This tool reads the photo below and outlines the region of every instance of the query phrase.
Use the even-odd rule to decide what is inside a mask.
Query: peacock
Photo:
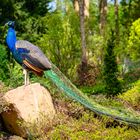
[[[131,111],[127,109],[123,109],[119,110],[102,106],[82,93],[61,71],[50,61],[48,59],[40,49],[36,46],[29,42],[25,40],[16,40],[15,26],[15,22],[13,21],[9,21],[9,22],[5,24],[8,25],[8,31],[7,35],[6,40],[7,45],[11,52],[15,60],[22,66],[24,75],[24,82],[25,86],[29,84],[29,73],[30,71],[38,75],[38,76],[42,76],[44,75],[58,87],[58,89],[65,93],[66,95],[82,104],[82,105],[100,115],[104,115],[112,117],[115,120],[120,120],[118,121],[129,123],[129,124],[140,125],[140,116],[137,112]]]
[[[23,72],[25,76],[25,85],[28,85],[29,83],[29,71],[31,71],[40,76],[44,75],[43,74],[43,71],[52,69],[51,68],[51,64],[48,59],[40,49],[36,46],[29,42],[25,40],[16,40],[16,35],[14,27],[15,27],[15,22],[13,21],[8,21],[10,22],[6,23],[9,27],[6,39],[6,42],[8,47],[12,53],[14,58],[23,68]]]

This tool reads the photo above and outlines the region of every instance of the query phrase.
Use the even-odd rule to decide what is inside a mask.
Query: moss
[[[71,100],[69,100],[60,94],[56,94],[58,95],[53,96],[57,114],[53,121],[52,122],[48,122],[46,118],[42,119],[42,121],[37,123],[33,126],[31,126],[30,130],[30,134],[31,134],[29,139],[34,140],[87,140],[102,140],[100,139],[107,140],[135,140],[140,138],[140,129],[138,128],[131,127],[125,124],[115,121],[112,119],[108,117],[104,116],[100,116],[89,110],[85,108],[78,103],[74,102]],[[114,98],[107,98],[103,95],[99,95],[97,96],[93,96],[94,100],[95,100],[99,103],[105,106],[108,106],[120,108],[124,108],[124,106],[122,102],[121,103]],[[129,99],[128,95],[135,98],[133,93],[137,91],[137,95],[139,93],[140,81],[139,81],[134,85],[133,89],[131,89],[121,95],[116,96],[122,99],[126,100],[132,103],[133,101]],[[138,104],[138,101],[133,102]]]
[[[106,117],[97,116],[96,117],[94,113],[89,111],[90,110],[86,110],[84,111],[83,112],[81,118],[78,119],[67,116],[69,115],[63,114],[57,114],[57,119],[54,119],[53,126],[52,124],[52,129],[45,129],[48,131],[44,131],[44,133],[36,140],[42,140],[46,139],[53,140],[91,140],[97,139],[112,140],[127,140],[129,139],[134,140],[139,138],[140,136],[140,129],[135,129],[126,125],[122,125],[121,123],[115,123],[117,122],[113,120]],[[107,124],[111,123],[110,124],[110,125]]]
[[[118,96],[120,98],[126,101],[127,101],[134,106],[139,106],[140,100],[140,80],[138,80],[134,85],[132,89],[130,89],[122,94]]]

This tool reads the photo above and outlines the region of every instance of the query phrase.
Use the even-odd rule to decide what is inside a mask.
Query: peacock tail
[[[103,106],[99,104],[92,100],[78,89],[77,89],[75,85],[73,85],[71,81],[53,64],[52,65],[52,69],[44,72],[45,76],[51,80],[57,87],[67,95],[73,99],[77,101],[86,107],[98,114],[100,114],[112,117],[115,120],[117,120],[131,124],[138,125],[140,125],[140,117],[137,113],[133,111],[133,112],[127,109],[124,110],[124,109],[119,110],[106,107]]]

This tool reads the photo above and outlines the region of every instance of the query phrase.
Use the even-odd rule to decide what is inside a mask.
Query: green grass
[[[88,111],[84,111],[81,117],[77,119],[76,118],[72,116],[68,116],[64,114],[58,114],[57,119],[55,119],[55,121],[51,128],[48,129],[47,127],[45,128],[43,134],[37,139],[40,140],[45,140],[49,139],[54,140],[80,140],[97,140],[95,139],[104,140],[135,140],[139,138],[140,138],[140,129],[135,129],[131,127],[124,125],[123,125],[105,117],[101,117],[97,116],[95,118],[95,114]]]
[[[100,94],[104,94],[105,92],[105,85],[101,83],[102,84],[98,84],[94,86],[90,87],[85,87],[87,86],[80,87],[80,90],[87,95],[93,95]]]
[[[72,101],[68,99],[66,102],[65,96],[59,94],[57,97],[57,107],[58,105],[57,112],[57,117],[49,129],[48,127],[44,128],[43,135],[37,139],[40,140],[46,139],[57,140],[88,140],[135,140],[140,139],[140,128],[138,127],[129,126],[125,124],[115,121],[112,119],[108,117],[104,116],[100,116],[91,111],[87,109],[86,109],[78,103]],[[104,106],[110,107],[113,108],[119,108],[121,109],[126,108],[129,106],[126,106],[125,102],[130,102],[129,107],[134,107],[132,106],[137,105],[139,104],[140,90],[140,81],[137,81],[133,86],[133,88],[124,93],[113,98],[107,98],[103,95],[101,94],[95,95],[91,95],[90,92],[96,89],[102,91],[103,87],[102,85],[98,87],[98,86],[88,89],[85,86],[82,90],[86,92],[87,94],[89,91],[89,95],[97,102]],[[137,108],[133,108],[136,109],[137,111]]]
[[[54,90],[54,92],[52,95],[53,100],[55,105],[56,111],[57,112],[56,116],[52,122],[49,122],[44,118],[41,123],[37,123],[33,126],[30,127],[30,131],[31,135],[29,140],[136,140],[140,139],[140,128],[138,127],[133,126],[129,126],[126,124],[115,121],[112,119],[108,117],[104,116],[100,116],[89,110],[85,108],[80,104],[65,97],[64,94],[60,93],[59,92]],[[97,102],[104,106],[110,107],[113,108],[120,108],[122,109],[126,107],[126,106],[125,102],[129,102],[129,106],[137,110],[138,109],[136,105],[140,104],[139,103],[140,93],[140,81],[137,81],[133,86],[133,88],[128,90],[129,91],[125,92],[121,95],[119,95],[114,98],[107,98],[103,95],[99,94],[100,95],[91,95],[91,99],[92,98]],[[7,90],[8,88],[3,86],[1,90],[2,92]],[[136,106],[135,108],[133,107]]]
[[[133,88],[132,88],[128,90],[122,94],[121,93],[118,97],[126,101],[134,107],[138,107],[136,108],[140,110],[140,80],[139,80],[134,83],[133,84]]]
[[[42,134],[38,136],[40,137],[35,137],[32,139],[43,140],[94,140],[136,140],[140,138],[140,128],[138,127],[132,126],[122,123],[115,121],[112,119],[108,117],[104,116],[100,116],[89,110],[80,105],[79,103],[71,101],[70,99],[65,99],[65,97],[64,96],[59,94],[54,100],[54,103],[57,104],[56,107],[57,113],[56,117],[51,124],[44,120],[43,126],[38,126],[38,132],[39,130]],[[124,108],[124,104],[123,103],[116,100],[110,98],[110,99],[105,98],[105,96],[100,96],[100,98],[95,96],[94,99],[101,103],[102,105],[116,107]],[[34,136],[37,132],[32,130]],[[115,97],[118,98],[120,97]]]

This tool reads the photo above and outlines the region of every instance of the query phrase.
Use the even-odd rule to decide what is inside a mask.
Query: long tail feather
[[[129,123],[133,124],[137,124],[140,125],[140,116],[133,112],[127,111],[129,110],[118,110],[105,107],[97,103],[90,99],[85,95],[71,83],[71,82],[56,66],[52,64],[52,70],[46,71],[44,72],[46,77],[50,79],[59,89],[68,95],[68,96],[84,105],[84,106],[97,113],[97,114],[101,114],[112,117],[113,119],[118,120]]]

